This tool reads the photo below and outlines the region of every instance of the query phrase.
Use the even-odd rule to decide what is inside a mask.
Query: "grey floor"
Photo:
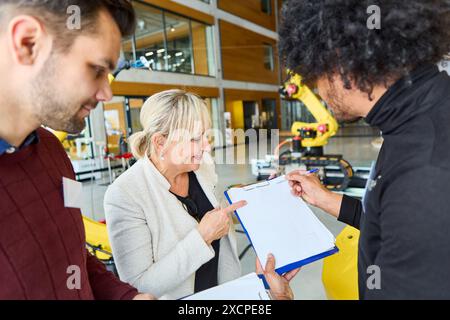
[[[353,166],[369,166],[372,161],[376,159],[379,150],[373,147],[371,143],[374,137],[341,137],[331,139],[329,144],[325,148],[325,153],[332,154],[342,154]],[[319,300],[326,299],[324,288],[321,281],[322,265],[322,261],[318,261],[303,267],[297,277],[290,283],[296,299],[303,300]],[[255,182],[255,178],[251,173],[250,165],[220,164],[215,167],[219,177],[218,194],[221,195],[230,186],[236,184],[245,184]],[[88,182],[84,183],[83,194],[84,198],[82,210],[83,214],[94,219],[99,220],[104,218],[103,201],[103,196],[108,186],[101,186],[101,181],[97,181],[93,183]],[[312,208],[313,212],[336,237],[345,225],[317,208]],[[250,249],[242,259],[242,265],[243,275],[255,271],[255,253]],[[248,241],[245,235],[237,233],[239,252],[248,246]],[[105,175],[104,182],[108,179]],[[219,199],[222,203],[225,199]],[[239,225],[236,229],[240,229]]]

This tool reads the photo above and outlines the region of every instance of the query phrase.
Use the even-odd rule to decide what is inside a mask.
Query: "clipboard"
[[[192,295],[183,298],[180,300],[272,300],[270,293],[265,286],[261,277],[254,273],[252,273],[237,279]]]
[[[289,185],[285,177],[281,176],[272,180],[258,183],[238,188],[231,188],[225,192],[225,196],[230,204],[243,200],[247,201],[248,205],[234,212],[262,265],[265,266],[268,253],[275,255],[276,263],[275,269],[277,273],[282,274],[339,252],[333,235],[319,220],[303,200],[291,194]]]

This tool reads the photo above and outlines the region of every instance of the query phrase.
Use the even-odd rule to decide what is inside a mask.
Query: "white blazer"
[[[104,201],[107,224],[114,258],[120,278],[135,287],[141,292],[150,293],[158,298],[165,296],[177,299],[194,293],[195,273],[200,267],[214,257],[214,249],[207,245],[197,230],[198,222],[188,214],[179,200],[169,190],[171,185],[147,157],[143,157],[118,178],[107,190]],[[240,277],[241,272],[234,231],[231,227],[229,234],[221,239],[218,267],[218,280],[220,284]],[[217,178],[213,165],[202,164],[195,173],[200,184],[208,199],[214,207],[220,206],[214,194]]]

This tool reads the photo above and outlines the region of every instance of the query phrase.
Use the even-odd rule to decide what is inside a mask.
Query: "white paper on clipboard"
[[[276,268],[279,273],[283,273],[327,256],[337,252],[335,245],[335,238],[331,233],[319,220],[301,198],[293,196],[290,191],[290,187],[287,180],[283,176],[275,179],[240,188],[230,188],[225,194],[231,204],[245,199],[248,204],[244,207],[237,210],[236,213],[263,266],[266,262],[268,254],[272,253],[276,259]]]
[[[270,300],[270,297],[265,288],[263,282],[254,272],[238,279],[234,280],[187,297],[181,300]]]

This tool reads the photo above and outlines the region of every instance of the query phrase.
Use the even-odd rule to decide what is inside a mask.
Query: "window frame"
[[[156,6],[140,0],[133,0],[132,3],[137,3],[141,5],[150,7],[154,9],[159,10],[162,12],[164,36],[164,44],[165,52],[168,52],[168,42],[166,20],[166,14],[170,14],[182,18],[189,20],[189,33],[190,49],[192,54],[191,61],[191,73],[182,72],[174,71],[169,71],[168,64],[168,60],[165,60],[164,65],[164,70],[152,70],[155,72],[170,72],[170,73],[187,75],[202,76],[212,78],[216,78],[216,74],[215,69],[217,66],[216,56],[212,55],[213,61],[209,61],[210,55],[208,54],[208,69],[211,69],[211,65],[214,65],[214,70],[208,70],[208,74],[204,74],[196,73],[194,54],[195,56],[193,45],[192,22],[194,21],[197,23],[203,24],[206,28],[215,28],[215,25],[210,25],[204,22],[178,13],[173,11],[162,8]],[[134,33],[131,38],[126,40],[131,40],[133,53],[132,51],[133,58],[135,61],[137,60],[136,37]],[[211,50],[214,52],[215,48],[215,44],[207,42],[207,49],[208,53]]]

